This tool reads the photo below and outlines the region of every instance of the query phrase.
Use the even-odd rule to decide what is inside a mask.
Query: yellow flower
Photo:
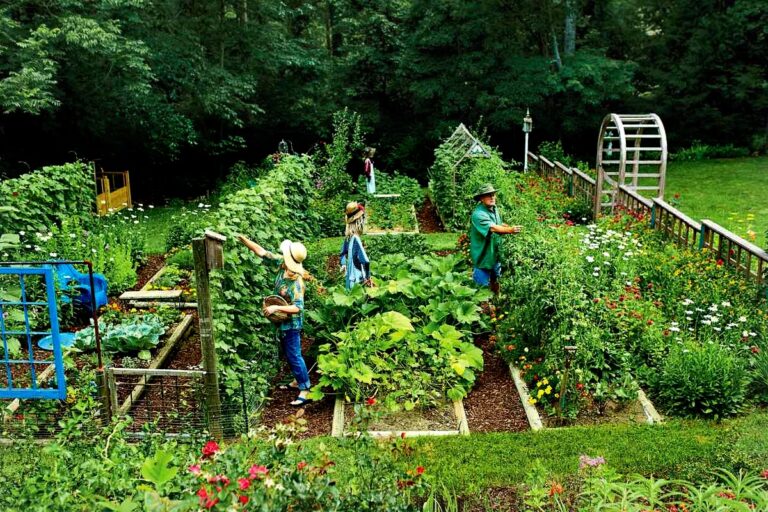
[[[544,385],[548,385],[549,383],[548,379],[546,378],[544,379],[542,380],[544,381],[542,381]]]
[[[546,390],[545,388],[545,393],[548,394],[550,394],[552,392],[552,388],[551,386],[547,386]]]
[[[542,390],[540,389],[537,393],[537,398],[541,398],[544,394],[544,390]]]
[[[532,405],[535,405],[537,402],[537,400],[531,397],[528,398],[528,403]]]

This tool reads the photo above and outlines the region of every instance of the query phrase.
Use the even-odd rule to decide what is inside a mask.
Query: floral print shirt
[[[285,270],[282,266],[283,258],[280,256],[268,251],[263,260],[277,268],[277,274],[274,283],[274,294],[279,296],[286,300],[286,302],[299,308],[299,313],[289,315],[287,320],[279,324],[279,329],[283,331],[295,329],[299,330],[303,329],[305,285],[301,276],[291,279],[285,276]]]

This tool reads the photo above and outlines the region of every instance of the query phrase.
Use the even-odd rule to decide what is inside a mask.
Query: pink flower
[[[760,475],[760,476],[765,479],[768,479],[768,469],[764,469]]]
[[[255,479],[268,474],[268,469],[264,466],[258,465],[254,465],[249,468],[249,475],[250,479]]]
[[[605,464],[605,459],[602,457],[598,457],[592,458],[586,455],[581,455],[579,459],[580,463],[579,465],[579,469],[583,469],[586,467],[598,467],[603,464]]]
[[[300,471],[304,469],[307,465],[307,462],[303,461],[302,461],[297,464],[297,469]]]
[[[214,441],[208,441],[205,445],[202,450],[203,457],[211,457],[220,451],[220,446]]]
[[[200,465],[195,464],[190,466],[189,465],[188,470],[189,472],[195,475],[199,475],[201,473],[201,469]]]
[[[245,490],[249,488],[251,484],[250,485],[250,480],[246,478],[242,478],[238,479],[238,486],[240,490]]]

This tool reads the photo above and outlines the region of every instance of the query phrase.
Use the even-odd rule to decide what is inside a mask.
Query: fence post
[[[650,221],[650,227],[655,230],[656,220],[656,204],[655,202],[651,204]]]
[[[221,405],[218,382],[217,365],[214,336],[212,321],[212,307],[210,297],[208,265],[206,255],[206,241],[202,238],[195,238],[192,242],[196,281],[199,323],[199,329],[203,359],[203,367],[205,371],[205,394],[211,432],[213,436],[220,439],[223,435],[221,423]]]
[[[699,250],[703,250],[705,246],[706,228],[706,227],[702,222],[699,237]]]

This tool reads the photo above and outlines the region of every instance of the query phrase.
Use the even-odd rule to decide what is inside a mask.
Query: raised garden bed
[[[435,407],[405,411],[389,414],[384,414],[368,424],[368,433],[374,437],[395,437],[404,435],[408,437],[458,435],[466,435],[470,433],[462,400],[448,401],[439,404]],[[351,418],[354,414],[354,405],[346,402],[341,398],[337,398],[335,404],[332,431],[334,438],[350,434]]]

